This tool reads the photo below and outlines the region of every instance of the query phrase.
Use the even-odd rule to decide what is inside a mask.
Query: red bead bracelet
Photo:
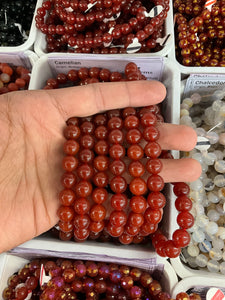
[[[76,0],[48,0],[42,3],[42,7],[38,8],[35,18],[37,27],[42,33],[46,35],[47,48],[47,52],[63,52],[86,53],[127,53],[127,48],[137,39],[139,45],[137,51],[142,52],[158,51],[160,46],[157,42],[157,38],[162,37],[163,25],[169,9],[169,0],[153,0],[149,2],[129,0],[98,0],[89,2],[85,0],[80,1]],[[162,6],[162,11],[158,14],[149,16],[148,14],[154,6]]]

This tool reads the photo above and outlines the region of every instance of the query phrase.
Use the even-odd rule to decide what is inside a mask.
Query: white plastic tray
[[[36,39],[37,33],[37,29],[35,23],[35,17],[37,9],[41,4],[44,1],[40,0],[37,0],[37,1],[31,25],[28,39],[22,44],[18,46],[1,46],[0,49],[0,53],[3,52],[5,53],[16,52],[14,51],[21,52],[28,50],[32,50]]]
[[[7,286],[7,279],[15,272],[16,272],[28,262],[32,259],[32,256],[28,253],[23,253],[23,255],[19,255],[6,253],[0,256],[0,298],[1,296],[3,291]],[[173,288],[174,288],[178,281],[177,277],[173,269],[169,263],[168,261],[163,261],[163,269],[160,281],[162,287],[166,292],[171,293]],[[47,257],[50,255],[41,255],[36,252],[33,256],[33,258],[42,257]],[[77,259],[81,259],[85,260],[85,258],[81,258],[80,256],[75,256],[72,258]],[[50,256],[58,257],[59,253],[55,252],[55,254]],[[61,253],[60,257],[67,257],[65,253]],[[119,263],[114,258],[113,262],[115,263]],[[102,260],[97,258],[96,261],[100,261]],[[109,257],[109,262],[113,261],[111,260],[110,259],[110,255]],[[135,265],[133,266],[137,267],[139,266]]]
[[[217,275],[213,274],[213,276],[209,276],[209,274],[207,275],[203,275],[188,277],[181,280],[177,283],[173,289],[172,294],[172,298],[174,298],[175,300],[176,295],[181,292],[186,292],[190,289],[195,288],[196,290],[199,289],[199,292],[204,291],[206,292],[209,288],[214,287],[220,288],[220,289],[224,290],[225,286],[225,280],[216,274]]]
[[[170,36],[165,45],[164,48],[157,52],[153,53],[152,52],[147,55],[152,56],[166,56],[170,51],[173,46],[173,36],[174,34],[173,23],[172,4],[172,0],[170,0],[170,9],[167,14],[167,17],[165,21],[165,25],[164,36],[170,35]],[[37,36],[37,37],[34,44],[34,49],[38,56],[41,56],[47,53],[46,50],[46,42],[45,35],[39,30],[38,29]],[[109,55],[113,57],[117,57],[119,56],[124,58],[136,56],[134,57],[145,56],[146,56],[146,53],[135,53],[133,54],[111,54]],[[93,54],[85,54],[87,53],[82,54],[78,53],[80,54],[74,54],[80,57],[86,57]],[[43,0],[39,1],[39,5],[40,7],[43,1]],[[99,56],[104,56],[104,54],[99,54]]]
[[[111,253],[111,255],[121,255],[120,250],[122,250],[126,253],[125,257],[140,259],[148,259],[153,255],[155,256],[153,249],[147,249],[146,246],[136,245],[123,246],[125,245],[116,246],[108,243],[101,244],[93,241],[89,241],[82,243],[76,243],[72,241],[68,242],[57,241],[48,235],[46,236],[41,236],[33,240],[22,245],[22,247],[49,249],[57,249],[60,251],[80,252],[93,251],[98,251],[95,253]],[[161,58],[164,62],[164,68],[162,74],[161,80],[165,85],[167,89],[167,98],[163,103],[163,114],[167,122],[178,123],[179,122],[180,86],[180,74],[171,61],[166,58]],[[71,54],[66,56],[68,62],[74,67],[80,68],[80,67],[89,65],[99,67],[108,67],[112,72],[119,65],[122,71],[127,62],[132,61],[137,64],[141,71],[143,66],[147,70],[151,71],[151,59],[135,58],[131,59],[115,58],[108,57],[108,59],[104,60],[99,57],[95,61],[95,57],[83,59]],[[44,87],[46,80],[55,75],[49,64],[48,58],[53,57],[57,62],[57,58],[62,57],[62,54],[49,54],[38,59],[33,68],[29,89],[31,90],[40,89]],[[168,188],[168,199],[166,207],[164,209],[163,226],[165,235],[171,238],[172,234],[177,227],[176,220],[177,213],[174,206],[175,199],[173,195],[171,185]]]

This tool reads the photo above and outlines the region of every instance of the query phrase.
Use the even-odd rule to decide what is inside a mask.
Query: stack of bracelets
[[[28,85],[30,80],[30,74],[29,76],[30,71],[26,68],[22,66],[14,67],[6,63],[0,63],[0,95],[3,94],[13,91],[28,89]]]
[[[123,244],[138,243],[144,243],[150,241],[150,236],[157,253],[161,256],[176,257],[180,254],[181,248],[187,246],[190,240],[190,236],[186,230],[193,225],[194,219],[189,211],[193,204],[188,197],[189,189],[188,185],[182,182],[174,184],[174,193],[177,197],[175,204],[178,211],[177,222],[180,228],[173,233],[172,240],[168,240],[158,228],[158,224],[162,219],[166,199],[162,191],[164,187],[164,181],[159,174],[163,168],[160,158],[172,158],[171,154],[166,151],[162,151],[160,146],[157,142],[159,135],[157,124],[163,121],[159,106],[153,105],[142,108],[131,108],[118,109],[82,118],[72,117],[67,122],[67,126],[64,131],[65,143],[63,148],[65,155],[62,165],[64,172],[61,181],[63,188],[59,196],[61,206],[58,211],[59,222],[57,227],[60,240],[68,240],[74,239],[77,243],[88,239],[106,241],[118,241]],[[100,74],[107,75],[107,82],[113,75],[117,74],[113,81],[128,80],[129,76],[131,80],[144,79],[135,63],[129,62],[125,68],[125,75],[104,69],[94,68],[89,69],[85,68],[78,70],[71,70],[66,74],[59,74],[56,79],[50,78],[47,82],[45,89],[60,87],[60,83],[68,85],[68,81],[74,84],[86,84],[99,81]],[[74,77],[71,81],[71,73]]]
[[[211,1],[201,0],[197,1],[189,0],[191,1],[183,0],[175,0],[173,3],[176,24],[175,25],[176,47],[176,57],[180,63],[186,66],[211,66],[213,67],[218,66],[225,67],[225,1],[221,0],[213,1],[216,3],[209,9],[205,7],[206,3]]]
[[[67,300],[84,299],[112,299],[123,300],[140,299],[147,300],[151,299],[160,300],[171,300],[170,294],[164,292],[159,282],[152,277],[148,272],[135,267],[131,267],[124,265],[120,265],[113,263],[75,260],[71,260],[60,258],[56,259],[52,258],[50,259],[41,259],[31,261],[8,279],[8,285],[4,290],[2,295],[4,300],[9,300],[18,299],[22,300],[27,299],[54,300],[69,299]],[[196,292],[189,295],[186,293],[178,293],[175,300],[201,300],[201,298]],[[41,275],[43,269],[49,278],[47,282],[42,282]]]
[[[156,38],[163,38],[163,34],[164,29],[163,25],[169,9],[169,0],[154,0],[150,1],[128,0],[98,0],[89,2],[86,0],[48,0],[43,2],[42,7],[38,8],[35,18],[37,27],[42,33],[46,35],[47,48],[47,52],[61,52],[106,54],[111,53],[127,53],[127,47],[137,39],[139,47],[136,51],[143,52],[158,51],[162,48]],[[157,7],[161,9],[157,13]],[[153,10],[153,14],[148,13]],[[93,7],[89,8],[90,4]]]

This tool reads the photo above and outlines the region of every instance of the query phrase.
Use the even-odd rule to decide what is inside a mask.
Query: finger
[[[195,146],[197,141],[197,135],[194,129],[190,127],[183,125],[178,125],[165,123],[161,123],[158,125],[159,133],[160,131],[160,136],[158,142],[161,146],[162,149],[167,150],[173,150],[188,151],[192,150]]]
[[[159,175],[162,176],[165,182],[184,182],[182,181],[189,182],[194,181],[198,179],[201,174],[202,170],[200,163],[197,160],[189,158],[185,158],[183,159],[162,159],[163,166],[162,170]]]
[[[81,117],[95,114],[102,111],[132,106],[134,107],[150,105],[156,104],[162,101],[166,95],[166,89],[164,85],[157,81],[134,81],[130,82],[121,82],[101,83],[63,89],[53,90],[46,90],[53,99],[57,102],[57,106],[59,106],[65,120],[73,116]]]

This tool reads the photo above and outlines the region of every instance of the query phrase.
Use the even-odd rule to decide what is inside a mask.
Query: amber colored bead
[[[58,216],[61,221],[68,222],[72,220],[74,216],[74,211],[72,207],[64,206],[62,206],[58,209],[57,214]]]
[[[75,185],[76,181],[76,177],[73,173],[67,172],[63,174],[61,178],[61,182],[64,188],[68,188],[66,189],[73,187]]]
[[[125,163],[121,160],[114,160],[109,166],[109,168],[110,172],[116,176],[118,176],[125,172],[126,168],[126,167]]]
[[[109,154],[111,158],[112,157],[114,159],[119,159],[125,156],[125,148],[121,145],[119,144],[115,144],[111,146],[109,150]]]
[[[141,227],[144,222],[144,218],[142,214],[138,213],[130,212],[128,218],[128,224],[131,226],[137,227]]]
[[[63,159],[62,165],[64,170],[68,172],[72,172],[73,171],[77,168],[78,164],[78,159],[76,157],[72,156],[65,156]]]
[[[155,158],[159,157],[161,153],[161,149],[160,145],[156,142],[150,142],[148,143],[147,143],[144,149],[144,151],[147,157]]]
[[[161,172],[163,164],[162,166],[162,164],[161,160],[160,160],[156,158],[154,159],[148,159],[148,161],[146,163],[146,167],[147,171],[151,174],[157,174]]]
[[[176,295],[176,300],[189,300],[190,299],[188,294],[184,292],[181,292]]]
[[[74,238],[79,241],[80,240],[82,241],[87,239],[89,235],[89,233],[90,233],[88,228],[75,228],[74,231]]]
[[[113,209],[114,207],[114,209],[119,211],[125,209],[127,205],[128,201],[127,198],[124,194],[116,194],[111,197],[111,205]]]
[[[99,172],[95,174],[93,178],[93,184],[94,182],[95,186],[100,187],[105,187],[108,183],[109,179],[108,181],[108,177],[106,173],[104,172]]]
[[[155,116],[152,112],[146,112],[141,118],[141,123],[143,127],[155,126],[157,122],[157,120]]]
[[[110,182],[110,187],[113,192],[119,194],[125,192],[125,191],[127,187],[127,183],[125,179],[123,177],[119,176],[116,176],[112,178]]]
[[[94,127],[93,123],[89,121],[86,121],[82,123],[80,127],[81,133],[85,135],[87,134],[88,135],[92,135],[94,132]]]
[[[177,198],[175,201],[175,206],[178,211],[187,211],[191,210],[192,206],[192,202],[190,198],[189,199],[186,195],[182,195],[178,197]]]
[[[80,128],[78,126],[74,125],[68,125],[64,130],[64,135],[66,139],[72,139],[77,140],[79,138],[80,134]]]
[[[149,292],[152,296],[156,296],[158,294],[162,291],[162,288],[158,281],[154,280],[153,280],[148,287]]]
[[[148,287],[149,285],[153,280],[153,279],[150,274],[146,272],[142,272],[140,279],[140,283],[143,285],[141,286]]]
[[[139,161],[134,161],[130,163],[128,167],[129,172],[131,176],[136,177],[140,177],[144,174],[145,170],[145,166]]]
[[[67,206],[68,206],[72,205],[75,199],[75,192],[74,194],[73,190],[69,189],[65,189],[61,191],[59,195],[59,199],[62,205]]]
[[[200,295],[196,293],[192,293],[189,295],[189,299],[192,300],[201,300],[202,299]]]
[[[178,230],[174,231],[172,238],[172,240],[175,246],[179,248],[180,247],[182,248],[188,246],[188,245],[190,242],[190,234],[184,229],[176,229]]]
[[[127,155],[130,159],[135,160],[141,160],[139,159],[143,158],[144,154],[144,151],[141,146],[140,146],[136,144],[135,145],[131,145],[128,149],[127,151]]]
[[[78,214],[87,214],[89,212],[90,208],[90,204],[88,200],[89,199],[83,198],[78,198],[80,199],[76,199],[74,203],[74,211]]]
[[[161,221],[162,217],[162,211],[159,209],[154,209],[154,210],[150,208],[147,208],[144,214],[144,216],[147,222],[151,223],[152,224],[157,224]]]
[[[107,117],[103,114],[98,114],[94,116],[93,121],[96,126],[105,125],[107,124]]]
[[[90,165],[86,164],[80,164],[82,165],[78,166],[77,171],[76,169],[77,175],[78,175],[80,179],[87,180],[91,179],[92,178],[94,174],[94,170]]]
[[[142,196],[133,196],[131,199],[129,204],[132,211],[136,213],[143,213],[146,209],[147,208],[147,204],[146,199]]]
[[[105,224],[104,225],[104,221],[100,221],[98,222],[91,222],[89,226],[90,231],[96,233],[97,233],[101,232],[104,228]]]
[[[95,143],[95,142],[94,138],[90,135],[83,135],[80,139],[80,146],[83,148],[88,149],[92,149],[94,147]]]
[[[154,192],[158,192],[162,190],[164,187],[164,182],[162,178],[162,177],[156,174],[150,176],[149,177],[147,181],[147,185],[149,189],[150,190]]]
[[[125,212],[123,211],[114,211],[112,212],[111,213],[109,219],[111,224],[117,227],[123,226],[125,225],[127,220],[127,216]]]
[[[135,116],[136,114],[136,109],[132,107],[126,107],[128,108],[124,108],[122,111],[122,115],[124,119],[129,116]]]
[[[73,229],[73,223],[71,222],[64,222],[60,220],[58,225],[59,225],[60,230],[64,232],[71,232]]]
[[[164,195],[162,193],[158,192],[152,192],[148,194],[147,201],[149,205],[150,208],[153,209],[159,209],[164,207],[166,203],[166,199]]]
[[[88,228],[90,224],[90,219],[88,215],[87,214],[84,214],[80,215],[75,215],[74,218],[73,223],[75,228]]]
[[[187,211],[182,211],[184,212],[180,212],[177,217],[177,224],[181,227],[179,228],[186,229],[191,228],[193,226],[194,222],[194,218],[191,213],[190,213]]]
[[[64,153],[71,156],[72,155],[76,155],[78,153],[79,149],[79,143],[77,141],[73,140],[67,140],[64,144]]]
[[[146,141],[148,141],[152,142],[158,140],[160,135],[159,132],[159,131],[156,127],[152,126],[150,126],[145,128],[144,128],[143,132],[143,136]]]
[[[94,160],[93,164],[95,168],[99,171],[106,171],[108,168],[109,164],[109,160],[107,156],[99,155],[100,156],[96,156],[94,159]]]
[[[124,227],[117,227],[113,225],[110,225],[110,223],[108,223],[107,228],[107,232],[113,237],[119,237],[124,231]]]
[[[92,221],[98,222],[104,220],[106,215],[106,210],[104,206],[100,204],[94,204],[91,209],[90,212],[90,217]]]
[[[173,191],[176,196],[188,195],[190,191],[190,189],[189,185],[183,182],[178,182],[180,183],[176,183],[174,186]]]
[[[133,239],[133,237],[128,234],[124,233],[119,237],[120,244],[121,243],[127,245],[132,243]]]
[[[141,178],[137,177],[139,178],[135,178],[130,182],[129,186],[129,190],[130,188],[131,193],[137,196],[139,196],[145,194],[147,190],[147,186],[145,181]]]
[[[74,280],[76,275],[75,270],[72,269],[72,268],[68,268],[64,270],[62,274],[62,276],[65,282],[70,283]]]
[[[89,181],[83,180],[82,180],[78,182],[75,187],[75,192],[78,198],[79,197],[88,197],[92,192],[92,185]]]
[[[107,142],[105,140],[102,140],[98,141],[96,144],[95,142],[94,148],[95,152],[99,155],[107,155],[109,150],[109,146]]]
[[[118,117],[112,117],[108,122],[108,124],[107,125],[110,130],[117,129],[122,129],[123,123],[122,119]]]
[[[139,232],[140,231],[140,227],[136,226],[128,225],[125,226],[125,231],[128,235],[132,236],[136,236]]]
[[[135,128],[133,129],[131,129],[127,131],[126,135],[126,139],[128,143],[133,144],[137,144],[141,141],[142,135],[139,129]]]
[[[101,204],[107,200],[108,193],[106,189],[102,188],[95,188],[93,191],[92,195],[92,199],[96,202],[94,203]]]
[[[134,282],[132,277],[130,276],[123,276],[121,279],[121,285],[123,289],[128,290],[133,286]]]
[[[107,138],[108,132],[107,128],[105,126],[101,125],[96,128],[94,133],[96,138],[100,140],[103,140]]]
[[[133,129],[138,127],[139,125],[139,119],[134,115],[130,115],[126,117],[124,121],[124,124],[125,128],[129,129]]]
[[[136,281],[140,280],[140,278],[142,274],[141,270],[138,268],[132,268],[130,271],[130,275],[134,281]]]
[[[108,138],[110,143],[113,144],[122,144],[124,140],[124,135],[122,131],[118,129],[113,129],[115,130],[112,130],[109,134]]]
[[[76,117],[72,117],[70,118],[66,121],[67,126],[68,125],[73,125],[78,126],[79,124],[79,119]]]
[[[147,236],[148,236],[156,231],[158,227],[158,224],[152,224],[147,221],[145,221],[141,227],[140,230],[140,235]]]

